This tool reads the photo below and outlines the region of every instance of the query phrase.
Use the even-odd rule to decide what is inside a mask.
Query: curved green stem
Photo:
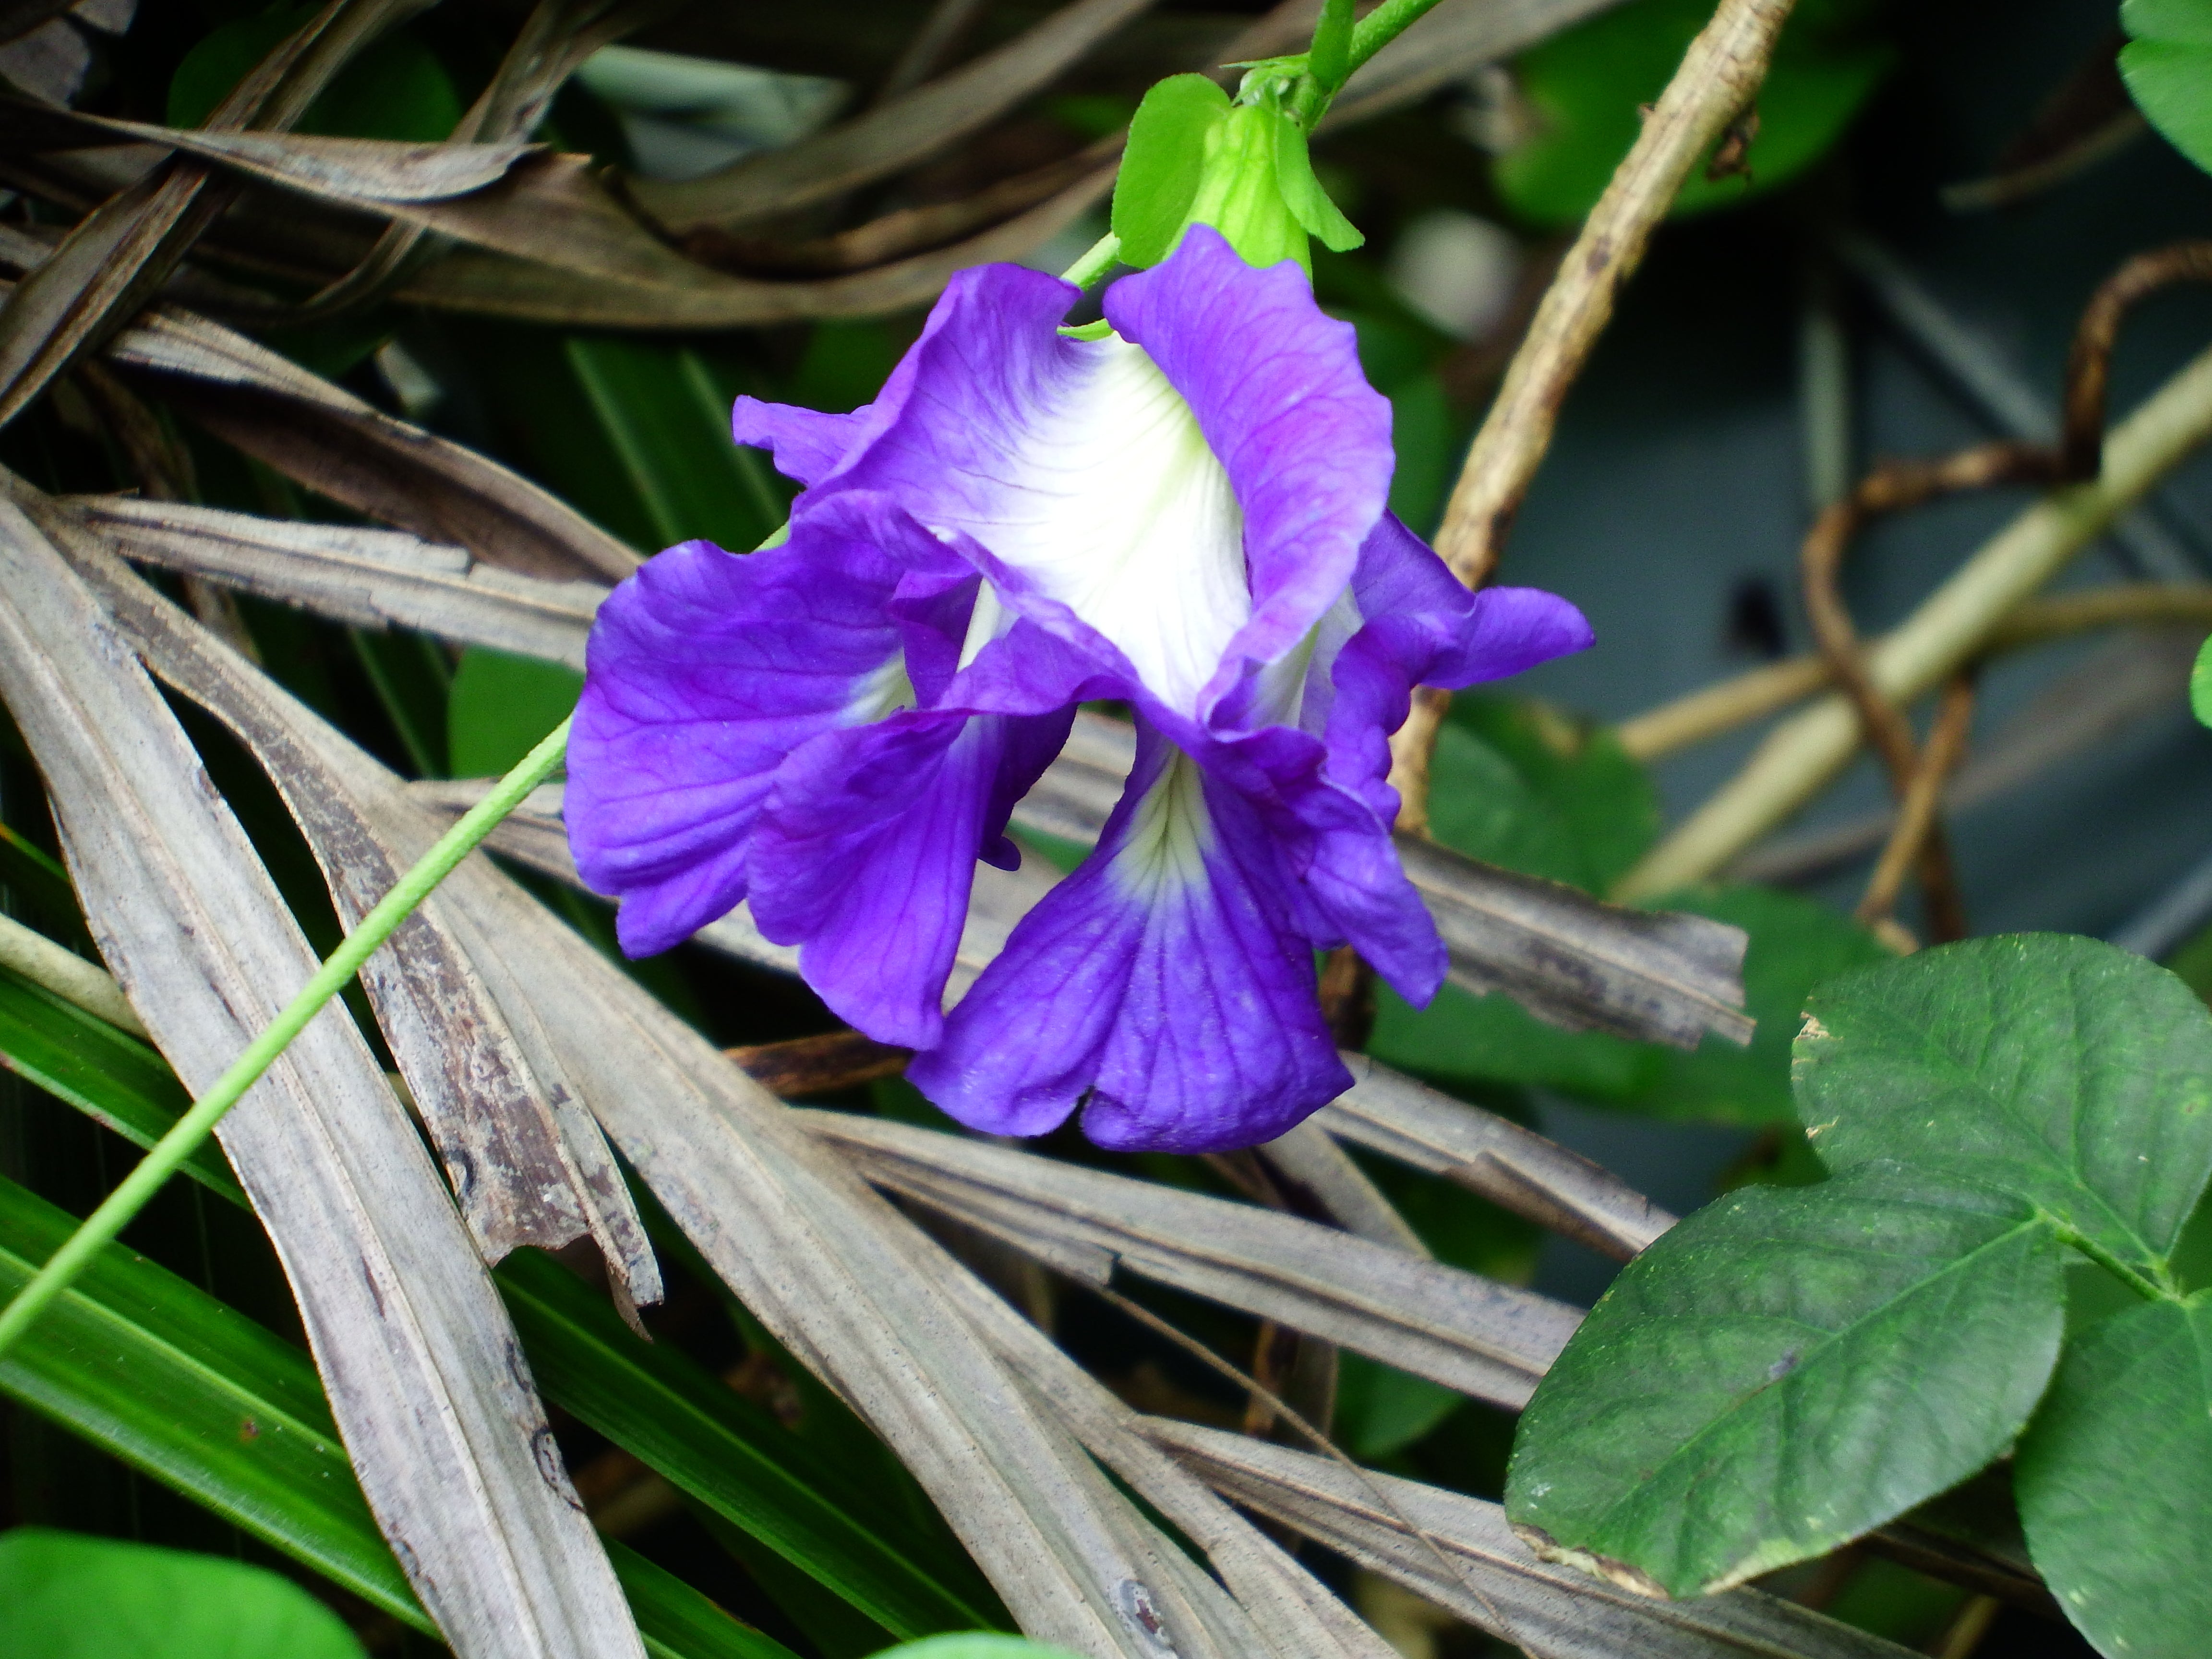
[[[1438,3],[1438,0],[1385,0],[1354,25],[1348,67],[1353,73],[1413,23]]]
[[[361,921],[273,1022],[197,1101],[0,1313],[1,1357],[120,1232],[330,1000],[348,985],[368,958],[486,836],[559,765],[565,754],[570,724],[566,719],[475,806],[461,817]]]

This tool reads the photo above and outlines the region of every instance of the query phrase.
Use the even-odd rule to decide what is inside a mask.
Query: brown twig
[[[1860,922],[1874,927],[1891,919],[1908,869],[1922,859],[1929,842],[1942,834],[1939,811],[1943,785],[1964,756],[1974,703],[1973,677],[1963,672],[1947,683],[1942,706],[1911,779],[1900,800],[1896,821],[1856,913]],[[1934,926],[1937,906],[1932,896],[1929,900],[1931,930],[1943,939],[1964,936]],[[1957,902],[1954,885],[1945,892],[1954,906]]]
[[[1494,567],[1501,544],[1551,442],[1559,408],[1613,313],[1619,290],[1639,264],[1654,228],[1668,213],[1683,184],[1755,97],[1792,0],[1720,0],[1712,18],[1698,33],[1560,264],[1467,458],[1436,539],[1437,550],[1464,583],[1479,586]],[[1435,693],[1433,708],[1419,702],[1393,740],[1391,780],[1401,797],[1401,827],[1425,828],[1428,763],[1447,693]]]
[[[2182,241],[2129,259],[2100,287],[2086,307],[2076,329],[2067,364],[2058,477],[2068,483],[2097,477],[2101,465],[2111,354],[2122,321],[2131,307],[2156,290],[2181,283],[2212,281],[2212,240]]]
[[[1837,586],[1842,560],[1851,542],[1875,518],[1913,507],[1942,495],[2008,482],[2041,481],[2051,477],[2056,462],[2048,448],[2009,442],[1976,447],[1936,462],[1892,462],[1867,475],[1845,499],[1822,513],[1802,544],[1802,567],[1805,602],[1814,634],[1832,677],[1857,709],[1864,732],[1882,758],[1899,799],[1906,799],[1922,768],[1918,745],[1905,714],[1881,694],[1868,670],[1858,634]],[[1940,940],[1965,937],[1965,920],[1946,839],[1935,820],[1930,801],[1929,821],[1913,836],[1930,933]]]

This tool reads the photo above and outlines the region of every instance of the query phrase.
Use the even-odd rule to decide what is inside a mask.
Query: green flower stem
[[[1348,72],[1354,72],[1412,24],[1437,4],[1439,0],[1386,0],[1353,26]]]
[[[462,817],[362,920],[274,1021],[188,1110],[0,1313],[0,1356],[4,1356],[36,1319],[120,1232],[329,1001],[349,983],[367,959],[494,828],[559,765],[565,755],[571,722],[566,719],[475,806]]]
[[[1087,290],[1115,264],[1119,253],[1120,239],[1109,231],[1061,274],[1062,279]]]

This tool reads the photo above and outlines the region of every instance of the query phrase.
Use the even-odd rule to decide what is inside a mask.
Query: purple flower
[[[1530,589],[1466,590],[1388,510],[1389,407],[1360,374],[1350,327],[1323,316],[1294,264],[1255,270],[1207,227],[1193,228],[1172,258],[1108,290],[1104,339],[1062,335],[1072,286],[1015,266],[981,267],[957,276],[876,404],[841,416],[739,399],[733,428],[803,484],[785,544],[739,558],[691,543],[653,560],[601,609],[571,746],[568,817],[580,869],[596,889],[622,896],[621,939],[634,955],[666,947],[746,897],[767,936],[800,946],[802,970],[834,1011],[873,1036],[921,1048],[908,1075],[952,1117],[989,1132],[1036,1135],[1081,1107],[1085,1133],[1104,1146],[1203,1151],[1275,1136],[1348,1085],[1316,1000],[1313,951],[1349,940],[1406,997],[1424,1003],[1443,979],[1443,948],[1392,849],[1387,743],[1416,684],[1466,686],[1588,645],[1588,625],[1566,602]],[[1006,949],[950,1014],[939,1011],[977,858],[1007,863],[1006,817],[1060,746],[1077,702],[1106,697],[1131,704],[1139,729],[1136,769],[1096,852],[1018,926]]]

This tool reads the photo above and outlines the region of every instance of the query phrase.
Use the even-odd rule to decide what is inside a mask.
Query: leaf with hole
[[[2160,1300],[2101,1322],[2075,1340],[2019,1450],[2014,1484],[2031,1555],[2071,1620],[2106,1656],[2181,1656],[2199,1651],[2212,1624],[2212,1291],[2182,1302]]]
[[[2056,1359],[2063,1328],[2062,1255],[2054,1229],[2015,1199],[1885,1163],[1863,1166],[1811,1188],[1747,1188],[1678,1224],[1626,1268],[1543,1380],[1522,1419],[1507,1484],[1507,1514],[1546,1556],[1580,1562],[1618,1582],[1676,1596],[1711,1593],[1836,1547],[1965,1479],[2005,1449],[2029,1418]]]
[[[1824,986],[1809,1000],[1793,1064],[1799,1115],[1825,1164],[1838,1171],[1869,1159],[1899,1159],[2016,1194],[2085,1242],[2139,1273],[2158,1275],[2212,1172],[2212,1014],[2178,977],[2130,952],[2087,939],[2052,933],[1974,939],[1853,974]]]

